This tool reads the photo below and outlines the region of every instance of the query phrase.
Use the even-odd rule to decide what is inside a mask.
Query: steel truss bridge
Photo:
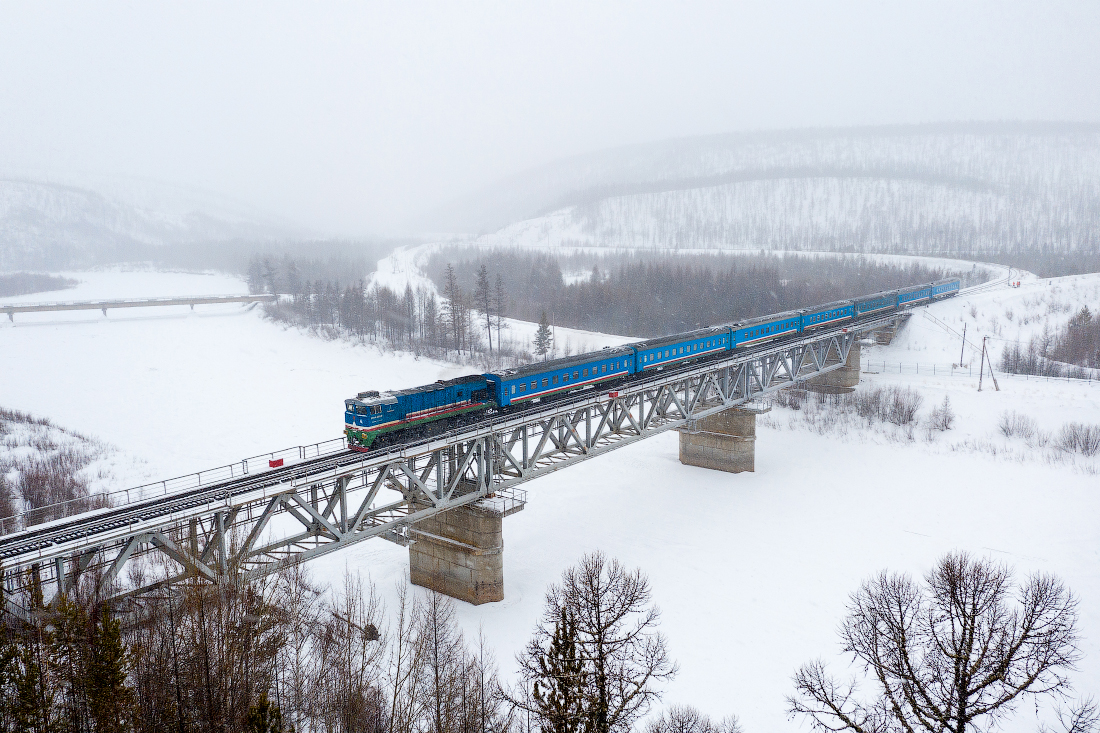
[[[522,507],[526,495],[519,485],[545,475],[842,367],[854,343],[864,333],[884,327],[905,315],[893,314],[648,374],[609,388],[583,390],[515,412],[505,412],[442,435],[364,454],[341,449],[290,465],[64,518],[0,537],[0,570],[7,610],[22,614],[21,592],[36,585],[47,602],[89,575],[103,598],[119,603],[171,583],[197,577],[218,583],[263,576],[285,566],[333,552],[374,537],[406,545],[414,541],[409,530],[419,519],[479,501],[507,514]]]

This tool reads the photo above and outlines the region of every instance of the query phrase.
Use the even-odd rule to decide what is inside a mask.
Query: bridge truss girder
[[[92,572],[101,598],[119,601],[195,577],[218,583],[255,578],[377,536],[404,545],[411,543],[410,527],[419,520],[469,503],[490,502],[506,514],[522,506],[526,496],[519,484],[751,400],[843,366],[859,334],[854,329],[836,331],[667,372],[657,372],[613,391],[579,391],[569,398],[514,417],[503,414],[467,429],[283,484],[239,492],[171,516],[124,527],[70,546],[7,562],[2,570],[9,610],[19,612],[18,593],[33,584],[43,589],[47,598],[69,590],[84,576]]]

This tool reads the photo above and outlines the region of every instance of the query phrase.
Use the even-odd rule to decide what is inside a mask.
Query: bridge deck
[[[88,310],[99,310],[104,311],[109,309],[189,305],[189,306],[224,303],[274,301],[277,297],[272,294],[258,294],[254,295],[189,296],[154,298],[102,300],[17,304],[0,304],[0,310],[7,314],[10,320],[14,320],[13,316],[17,313]]]
[[[252,577],[377,536],[408,545],[411,524],[436,513],[495,496],[522,502],[519,484],[772,392],[842,367],[853,342],[864,332],[880,328],[898,316],[894,314],[727,353],[597,389],[583,390],[513,411],[505,411],[447,433],[364,454],[342,449],[283,467],[69,517],[0,537],[0,565],[9,593],[23,586],[26,568],[35,568],[44,582],[63,592],[86,570],[99,568],[102,586],[121,598],[161,586],[169,577],[138,588],[118,588],[119,571],[132,559],[160,551],[180,569],[177,578],[200,576],[213,580],[237,572]]]

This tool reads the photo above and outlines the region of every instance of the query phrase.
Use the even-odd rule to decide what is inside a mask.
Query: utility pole
[[[988,337],[983,337],[982,346],[980,370],[978,392],[982,391],[982,384],[984,376],[984,371],[986,348],[986,341]]]
[[[990,374],[995,386],[995,390],[999,392],[999,385],[996,379],[992,364],[992,359],[991,354],[988,360],[988,366]]]
[[[982,391],[982,384],[986,363],[986,342],[989,337],[983,337],[982,348],[982,357],[978,391]],[[993,369],[991,355],[988,361],[988,366],[996,391],[999,391],[999,385],[996,379]]]
[[[960,358],[958,362],[961,368],[963,362],[965,349],[967,324],[964,322],[964,330],[962,338],[962,346],[960,352]]]

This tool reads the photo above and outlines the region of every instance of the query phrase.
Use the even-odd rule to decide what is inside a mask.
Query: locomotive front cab
[[[376,436],[380,427],[394,421],[398,399],[388,394],[382,394],[376,391],[360,392],[355,399],[345,400],[345,434],[350,448],[361,450],[368,449]]]

